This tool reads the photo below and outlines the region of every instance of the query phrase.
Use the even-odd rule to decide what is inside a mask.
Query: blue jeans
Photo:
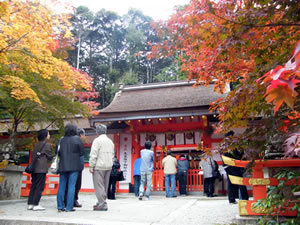
[[[141,179],[139,191],[139,195],[144,195],[147,197],[149,197],[151,188],[152,186],[152,172],[141,172]],[[145,193],[145,195],[144,192],[144,188],[146,181],[147,183],[147,187]]]
[[[175,174],[165,174],[165,183],[166,197],[171,197],[175,196]],[[171,181],[171,194],[170,196],[169,189],[169,184]]]
[[[64,198],[66,186],[66,184],[68,184],[67,199],[66,211],[70,211],[73,209],[74,203],[75,185],[77,180],[78,172],[79,171],[72,171],[70,172],[66,172],[60,173],[59,180],[59,186],[57,196],[57,206],[58,210],[63,210],[65,209]]]

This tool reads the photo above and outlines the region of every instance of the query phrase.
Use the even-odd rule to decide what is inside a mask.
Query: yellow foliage
[[[11,96],[17,99],[28,99],[40,103],[36,94],[24,80],[22,77],[27,76],[31,76],[31,74],[38,74],[45,79],[57,78],[65,88],[70,90],[79,89],[91,89],[91,82],[83,78],[81,74],[73,70],[67,62],[53,56],[53,52],[59,47],[59,42],[58,37],[71,38],[71,33],[69,29],[70,24],[65,15],[56,15],[52,13],[50,9],[43,5],[37,0],[19,1],[21,0],[5,0],[0,2],[0,63],[12,72],[7,72],[5,77],[1,79],[1,82],[11,89]],[[12,78],[9,74],[13,74]]]
[[[29,84],[20,78],[19,77],[11,76],[5,75],[7,76],[1,77],[0,78],[0,83],[3,87],[8,88],[10,89],[10,93],[12,97],[19,100],[23,100],[28,99],[39,104],[41,104],[41,103],[38,97],[34,91],[30,88]]]

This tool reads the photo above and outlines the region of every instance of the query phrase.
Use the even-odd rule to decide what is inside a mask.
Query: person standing
[[[139,195],[139,191],[141,176],[140,168],[141,166],[141,158],[137,158],[134,163],[134,174],[133,172],[134,178],[134,186],[135,196],[138,197]]]
[[[78,197],[80,189],[81,189],[82,179],[82,172],[84,168],[84,156],[83,154],[80,158],[81,164],[81,169],[82,170],[78,171],[78,174],[75,186],[74,203],[74,207],[78,207],[79,208],[83,206],[78,202],[79,197]],[[85,141],[86,143],[85,134],[85,130],[81,128],[78,128],[77,131],[77,133],[84,145]],[[68,184],[66,187],[64,201],[66,206],[67,198]]]
[[[209,156],[205,155],[201,160],[200,162],[200,166],[203,171],[204,183],[204,195],[205,193],[207,197],[214,197],[214,187],[215,179],[213,176],[214,164],[213,166],[214,161],[211,156]]]
[[[66,211],[66,212],[75,211],[75,209],[73,209],[74,205],[75,185],[77,181],[78,172],[82,170],[82,164],[80,159],[84,153],[84,147],[82,142],[80,138],[77,134],[77,127],[72,124],[67,124],[65,127],[65,133],[64,137],[60,139],[57,146],[56,151],[60,159],[58,173],[59,171],[59,186],[57,196],[57,207],[59,212]],[[66,205],[64,202],[64,199],[66,186],[68,186]]]
[[[97,199],[97,203],[93,206],[93,210],[98,211],[107,211],[108,209],[107,203],[106,201],[110,176],[113,164],[114,156],[115,155],[114,144],[107,136],[107,128],[105,124],[101,124],[96,127],[96,132],[99,136],[93,141],[91,149],[89,162],[90,172],[92,173],[95,192]]]
[[[28,210],[38,211],[45,210],[45,208],[39,205],[39,201],[40,201],[45,184],[46,179],[46,175],[48,171],[48,165],[50,161],[51,161],[53,157],[50,144],[47,142],[50,138],[50,135],[47,129],[43,129],[39,131],[38,132],[38,142],[35,144],[33,152],[31,158],[32,156],[32,161],[37,157],[38,157],[35,165],[34,170],[31,176],[31,183],[32,183],[28,199]]]
[[[145,144],[145,149],[141,150],[140,154],[141,156],[141,165],[140,169],[141,173],[141,180],[139,190],[139,200],[142,200],[144,195],[145,195],[145,200],[149,200],[151,187],[152,185],[152,175],[154,168],[153,169],[154,156],[154,152],[151,150],[152,144],[150,141],[146,141]],[[145,193],[144,192],[144,187],[146,182],[147,184],[147,185]]]
[[[113,163],[112,170],[110,176],[108,190],[108,195],[107,193],[108,199],[115,200],[116,183],[118,178],[118,173],[120,168],[120,164],[118,159],[116,155],[115,155]]]
[[[248,200],[249,198],[248,192],[246,186],[242,185],[240,185],[232,184],[229,178],[229,175],[237,176],[239,177],[243,177],[244,169],[242,168],[237,167],[224,164],[224,169],[227,175],[227,179],[228,187],[227,185],[228,191],[228,199],[230,204],[237,204],[236,200],[235,199],[239,197],[239,192],[240,194],[241,200]],[[236,149],[234,151],[225,153],[224,156],[226,156],[234,159],[241,160],[243,155],[241,155],[243,154]],[[225,138],[229,139],[229,137],[234,135],[234,131],[229,131],[229,132],[225,134]]]
[[[166,197],[176,197],[175,192],[175,183],[176,173],[177,161],[175,157],[171,156],[172,151],[170,150],[167,151],[167,156],[163,159],[162,163],[163,163],[165,178],[165,185]],[[171,182],[171,193],[169,193],[169,185]]]
[[[185,157],[185,155],[181,155],[177,162],[178,171],[179,187],[179,191],[180,195],[187,195],[186,187],[187,179],[187,175],[189,167],[189,162]]]

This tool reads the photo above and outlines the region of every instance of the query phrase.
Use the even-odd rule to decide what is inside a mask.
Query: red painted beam
[[[200,129],[204,130],[205,129],[202,122],[197,122],[195,123],[178,123],[160,124],[142,125],[140,124],[134,127],[135,132],[156,132],[154,133],[161,132],[171,132],[182,131],[191,130]]]

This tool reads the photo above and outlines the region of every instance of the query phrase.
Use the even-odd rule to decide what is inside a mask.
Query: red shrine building
[[[134,161],[140,156],[140,152],[144,147],[145,140],[152,141],[152,148],[155,154],[154,169],[152,183],[152,191],[164,191],[162,160],[167,150],[172,150],[172,155],[178,157],[182,154],[186,155],[190,162],[190,168],[188,173],[187,186],[187,192],[198,192],[203,190],[203,181],[201,171],[199,176],[199,163],[201,151],[205,148],[212,148],[216,146],[223,140],[224,135],[215,133],[213,127],[217,122],[217,112],[213,112],[209,111],[210,103],[224,96],[213,91],[215,84],[211,84],[206,87],[202,86],[194,86],[196,81],[173,81],[175,82],[157,83],[139,85],[121,86],[119,91],[115,96],[112,102],[106,108],[102,109],[99,115],[90,119],[91,126],[94,127],[100,123],[106,124],[108,128],[108,136],[114,141],[125,180],[119,183],[118,192],[129,192],[133,183],[133,169]],[[221,164],[221,158],[217,153],[212,156]],[[224,184],[222,181],[222,185],[224,190]]]

